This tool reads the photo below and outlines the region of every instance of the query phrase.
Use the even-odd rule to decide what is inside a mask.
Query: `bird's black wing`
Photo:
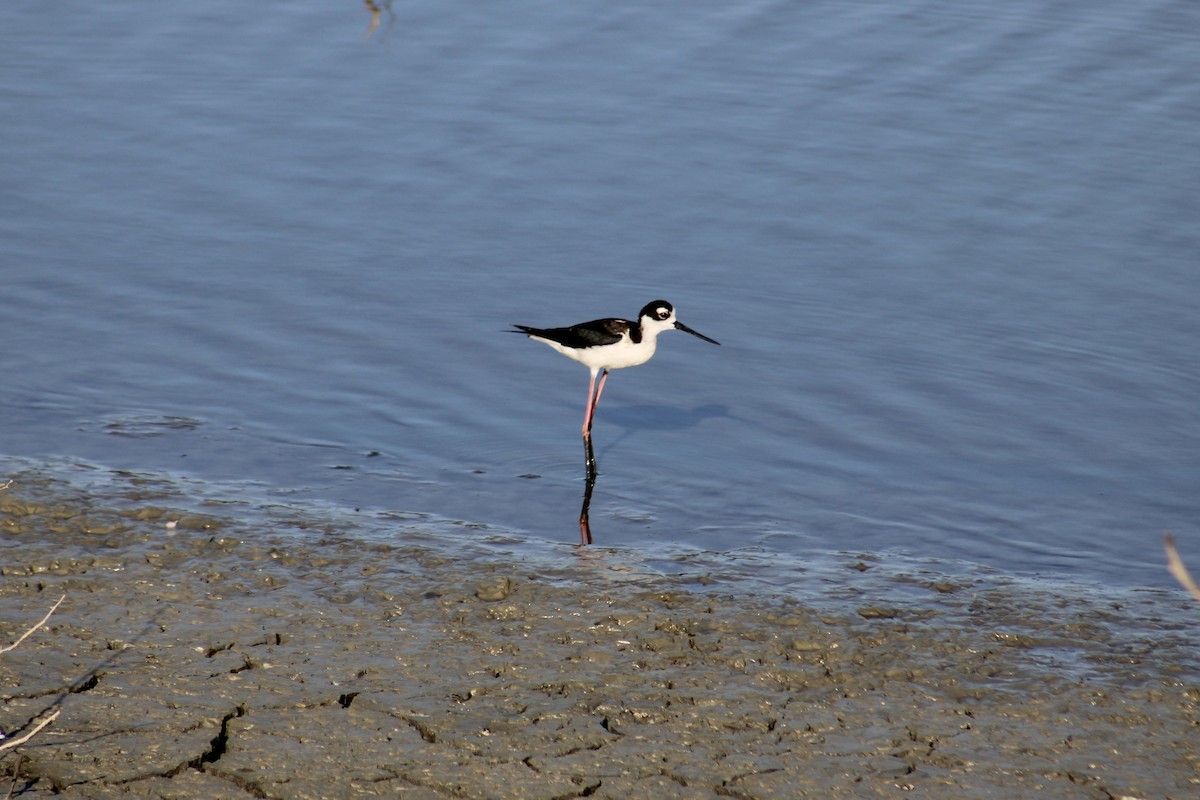
[[[578,349],[612,344],[620,340],[622,336],[630,327],[630,323],[624,320],[614,319],[601,319],[562,328],[541,329],[515,324],[516,331],[554,341],[564,346]]]

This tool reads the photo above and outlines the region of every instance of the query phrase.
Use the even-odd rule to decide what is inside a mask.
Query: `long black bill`
[[[676,329],[683,331],[718,346],[720,343],[709,337],[703,335],[680,322],[676,321],[674,324]]]

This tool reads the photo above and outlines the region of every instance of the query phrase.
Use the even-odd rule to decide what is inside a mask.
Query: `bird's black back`
[[[567,327],[543,329],[520,325],[514,325],[518,332],[533,335],[553,341],[566,347],[578,349],[612,344],[620,340],[624,333],[629,332],[635,342],[640,341],[641,331],[638,325],[622,319],[607,318],[587,322]]]

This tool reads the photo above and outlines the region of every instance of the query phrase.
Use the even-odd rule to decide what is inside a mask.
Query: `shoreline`
[[[1002,587],[953,585],[923,587],[906,601],[818,608],[783,593],[740,594],[684,576],[614,574],[601,559],[530,563],[364,540],[331,526],[286,534],[226,516],[174,511],[169,490],[131,478],[126,492],[101,492],[25,473],[0,492],[0,643],[12,642],[64,592],[68,597],[43,629],[0,658],[1,729],[12,736],[46,707],[61,710],[54,723],[0,762],[0,781],[17,769],[15,797],[109,797],[744,797],[998,796],[1186,798],[1200,791],[1200,688],[1196,629],[1171,620],[1136,628],[1133,609]]]

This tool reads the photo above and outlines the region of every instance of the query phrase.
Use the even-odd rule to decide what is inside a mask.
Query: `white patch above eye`
[[[657,316],[660,320],[664,320],[668,318],[671,313],[669,309],[665,307],[658,307],[655,312]]]

